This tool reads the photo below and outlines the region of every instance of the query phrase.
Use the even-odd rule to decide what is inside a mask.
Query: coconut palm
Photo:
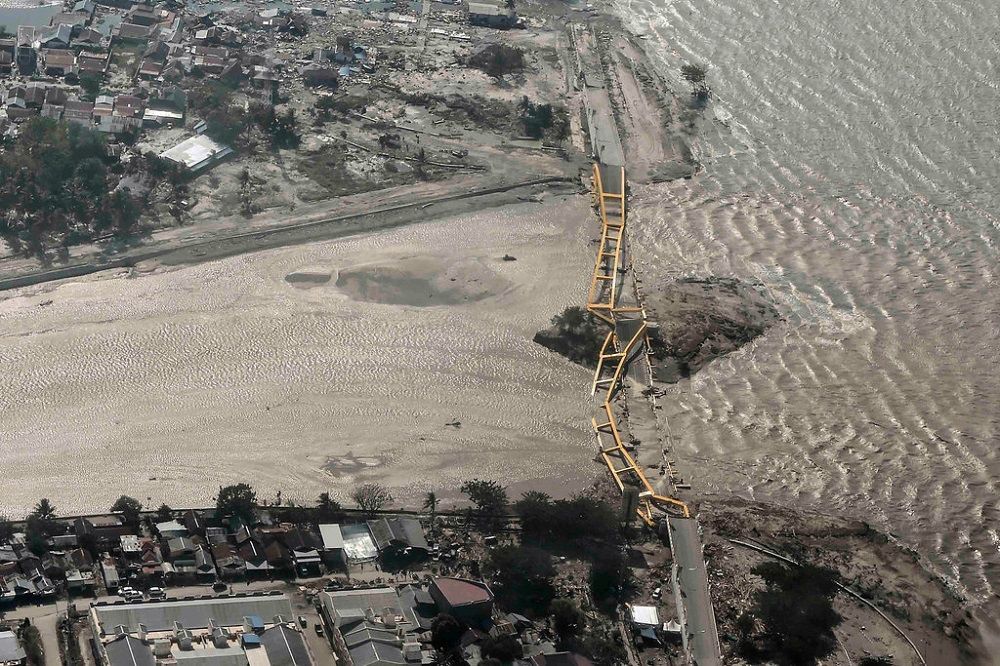
[[[46,498],[42,498],[35,506],[32,515],[33,515],[44,520],[53,520],[56,516],[55,506]]]

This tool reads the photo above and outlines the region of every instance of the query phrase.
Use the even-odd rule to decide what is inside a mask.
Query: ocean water
[[[719,274],[760,281],[773,296],[786,321],[750,346],[673,388],[664,406],[682,463],[699,491],[728,492],[867,518],[919,551],[942,576],[989,615],[996,615],[1000,578],[1000,454],[1000,224],[998,220],[1000,135],[997,4],[988,1],[790,0],[618,0],[618,9],[630,30],[648,35],[645,45],[678,92],[686,89],[678,70],[685,62],[707,64],[712,97],[694,147],[705,171],[691,181],[637,188],[631,225],[645,281],[679,275]]]

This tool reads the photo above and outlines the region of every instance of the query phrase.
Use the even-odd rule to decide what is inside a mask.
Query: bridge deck
[[[650,383],[646,364],[636,363],[647,350],[647,329],[645,313],[634,297],[626,306],[620,288],[620,278],[628,264],[625,252],[625,209],[626,181],[624,167],[599,164],[594,167],[595,196],[601,219],[601,237],[588,296],[587,309],[610,326],[600,352],[591,391],[600,398],[597,414],[592,420],[599,456],[607,466],[621,493],[628,486],[637,487],[640,493],[639,516],[648,524],[653,525],[659,516],[667,514],[676,569],[674,579],[679,587],[677,598],[685,628],[684,644],[694,662],[700,666],[721,664],[718,634],[709,592],[698,526],[686,504],[678,499],[658,494],[630,449],[623,441],[616,417],[614,401],[627,375],[645,386]]]

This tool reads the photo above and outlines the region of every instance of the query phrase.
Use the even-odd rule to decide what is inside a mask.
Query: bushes
[[[551,556],[546,552],[537,548],[521,546],[501,546],[491,552],[486,566],[493,575],[494,587],[498,602],[501,607],[536,616],[544,614],[548,609],[555,595],[552,582],[555,574]]]
[[[805,664],[824,658],[833,652],[836,642],[833,630],[842,619],[832,606],[832,600],[837,591],[836,573],[829,569],[812,565],[790,566],[775,562],[765,562],[754,568],[753,573],[764,579],[765,587],[754,594],[754,605],[747,616],[741,616],[738,621],[740,653],[749,660],[764,658],[784,663]],[[765,629],[759,636],[753,633],[756,623],[753,618],[758,619]]]
[[[479,69],[495,79],[501,79],[504,75],[521,71],[524,67],[524,52],[519,48],[497,43],[486,46],[472,55],[467,62],[469,66]]]
[[[580,495],[567,500],[552,500],[547,494],[531,491],[523,494],[521,499],[513,505],[521,519],[522,531],[522,539],[539,542],[563,542],[586,538],[615,543],[619,542],[618,518],[610,505],[603,501]]]

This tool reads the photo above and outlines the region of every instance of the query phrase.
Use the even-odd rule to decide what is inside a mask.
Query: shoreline
[[[163,265],[192,265],[259,251],[341,238],[359,234],[375,233],[406,225],[432,221],[453,215],[516,204],[521,191],[526,190],[534,194],[540,186],[547,190],[564,186],[571,187],[575,179],[568,175],[533,178],[518,182],[449,193],[366,209],[363,202],[354,205],[358,210],[330,215],[294,215],[308,219],[295,223],[260,223],[256,229],[234,233],[221,232],[204,240],[164,239],[147,242],[106,260],[95,259],[55,268],[34,267],[35,260],[9,257],[0,260],[0,292],[78,277],[118,268],[133,267],[139,263],[153,261]],[[201,235],[210,235],[210,231],[183,227],[163,230],[172,232],[201,231]],[[73,249],[79,253],[87,253],[90,246],[80,246]],[[11,263],[29,265],[26,269],[8,268]],[[413,219],[417,215],[429,209],[424,219]],[[88,254],[100,256],[103,252],[92,250]]]
[[[612,14],[608,21],[625,35],[613,46],[603,43],[604,50],[614,55],[611,64],[614,74],[607,77],[620,94],[612,97],[615,103],[615,118],[624,120],[622,141],[628,167],[634,161],[640,165],[638,182],[657,182],[691,177],[701,168],[690,154],[691,148],[697,141],[697,121],[689,125],[682,124],[678,111],[686,106],[682,93],[671,91],[668,83],[661,77],[650,86],[653,92],[640,86],[627,92],[627,80],[636,73],[636,61],[629,56],[628,48],[642,49],[644,59],[638,68],[649,67],[651,60],[640,39],[628,30],[619,16]],[[986,663],[982,626],[975,613],[981,606],[964,595],[936,570],[932,563],[914,547],[903,542],[881,527],[864,522],[865,530],[869,536],[859,547],[902,569],[899,585],[912,595],[912,609],[922,609],[927,599],[934,598],[947,615],[947,619],[919,617],[907,625],[908,632],[913,632],[930,647],[930,664],[974,660]],[[861,520],[781,504],[768,503],[747,499],[736,493],[708,496],[699,494],[696,488],[681,497],[693,499],[699,506],[742,504],[776,516],[789,514],[804,522],[820,517],[832,522]],[[649,124],[636,117],[639,110],[647,110],[653,106],[657,107],[656,121],[667,119],[667,124],[659,123],[659,140],[650,140]],[[658,177],[650,168],[658,160],[671,161],[679,172],[666,178]],[[687,467],[695,478],[698,462],[685,463],[672,448],[669,430],[664,432],[660,423],[657,427],[682,469]],[[835,551],[839,545],[835,536],[827,546],[827,555]],[[718,547],[718,533],[708,537],[713,549]],[[717,598],[713,589],[713,602],[717,609],[727,603]],[[644,291],[656,290],[657,286],[646,283],[641,285]],[[721,563],[714,558],[708,562],[710,571]],[[839,651],[830,657],[832,663],[839,663]],[[897,652],[897,663],[907,663],[906,658],[900,659]]]
[[[516,204],[517,196],[493,196],[504,194],[512,195],[516,188],[532,188],[532,184],[515,184],[492,192],[458,194],[435,200],[428,220],[415,220],[404,215],[380,222],[369,219],[373,215],[391,216],[398,212],[418,212],[429,199],[404,204],[390,205],[386,210],[361,212],[303,223],[305,227],[275,225],[257,230],[191,242],[142,254],[143,247],[136,249],[137,257],[115,259],[114,263],[71,276],[44,278],[37,275],[33,285],[132,265],[145,261],[164,266],[194,266],[225,257],[249,254],[279,247],[298,246],[331,239],[357,235],[379,235],[394,228],[435,221],[440,218],[468,214],[482,209],[478,197],[493,197],[485,203],[485,208],[502,207]],[[652,167],[665,160],[678,169],[695,168],[683,155],[683,150],[673,139],[683,140],[685,132],[678,130],[675,137],[661,136],[657,142],[650,141],[650,128],[666,117],[675,118],[679,98],[662,79],[656,85],[659,92],[668,91],[672,98],[665,100],[661,95],[656,102],[659,114],[651,125],[649,116],[637,118],[638,108],[650,108],[648,97],[639,86],[638,97],[628,78],[641,82],[634,68],[630,76],[621,58],[615,58],[617,88],[621,91],[624,85],[627,89],[619,102],[625,127],[638,128],[635,132],[623,138],[626,154],[647,147],[653,152],[639,156],[637,163],[646,166],[640,177],[647,179],[660,177],[652,172]],[[570,186],[575,180],[572,176],[553,176],[542,184],[565,183]],[[921,567],[933,580],[933,584],[948,587],[922,562]],[[357,225],[348,229],[324,228],[349,220]],[[16,284],[6,287],[10,280],[33,279],[11,277],[0,281],[0,290],[16,288]],[[634,34],[625,39],[634,48],[642,48]],[[455,212],[442,211],[439,205],[447,202],[454,204]],[[181,233],[200,232],[201,227],[195,226],[179,229]],[[785,511],[803,513],[795,508],[778,505],[761,505],[781,508]],[[900,552],[897,557],[905,557],[906,547],[896,544]],[[605,20],[623,25],[617,17],[610,15]],[[733,493],[728,500],[740,500],[739,496]],[[648,66],[648,55],[644,54],[644,66]],[[968,607],[971,603],[966,599],[964,603]],[[285,235],[293,237],[281,239]],[[374,194],[387,194],[381,191]]]

